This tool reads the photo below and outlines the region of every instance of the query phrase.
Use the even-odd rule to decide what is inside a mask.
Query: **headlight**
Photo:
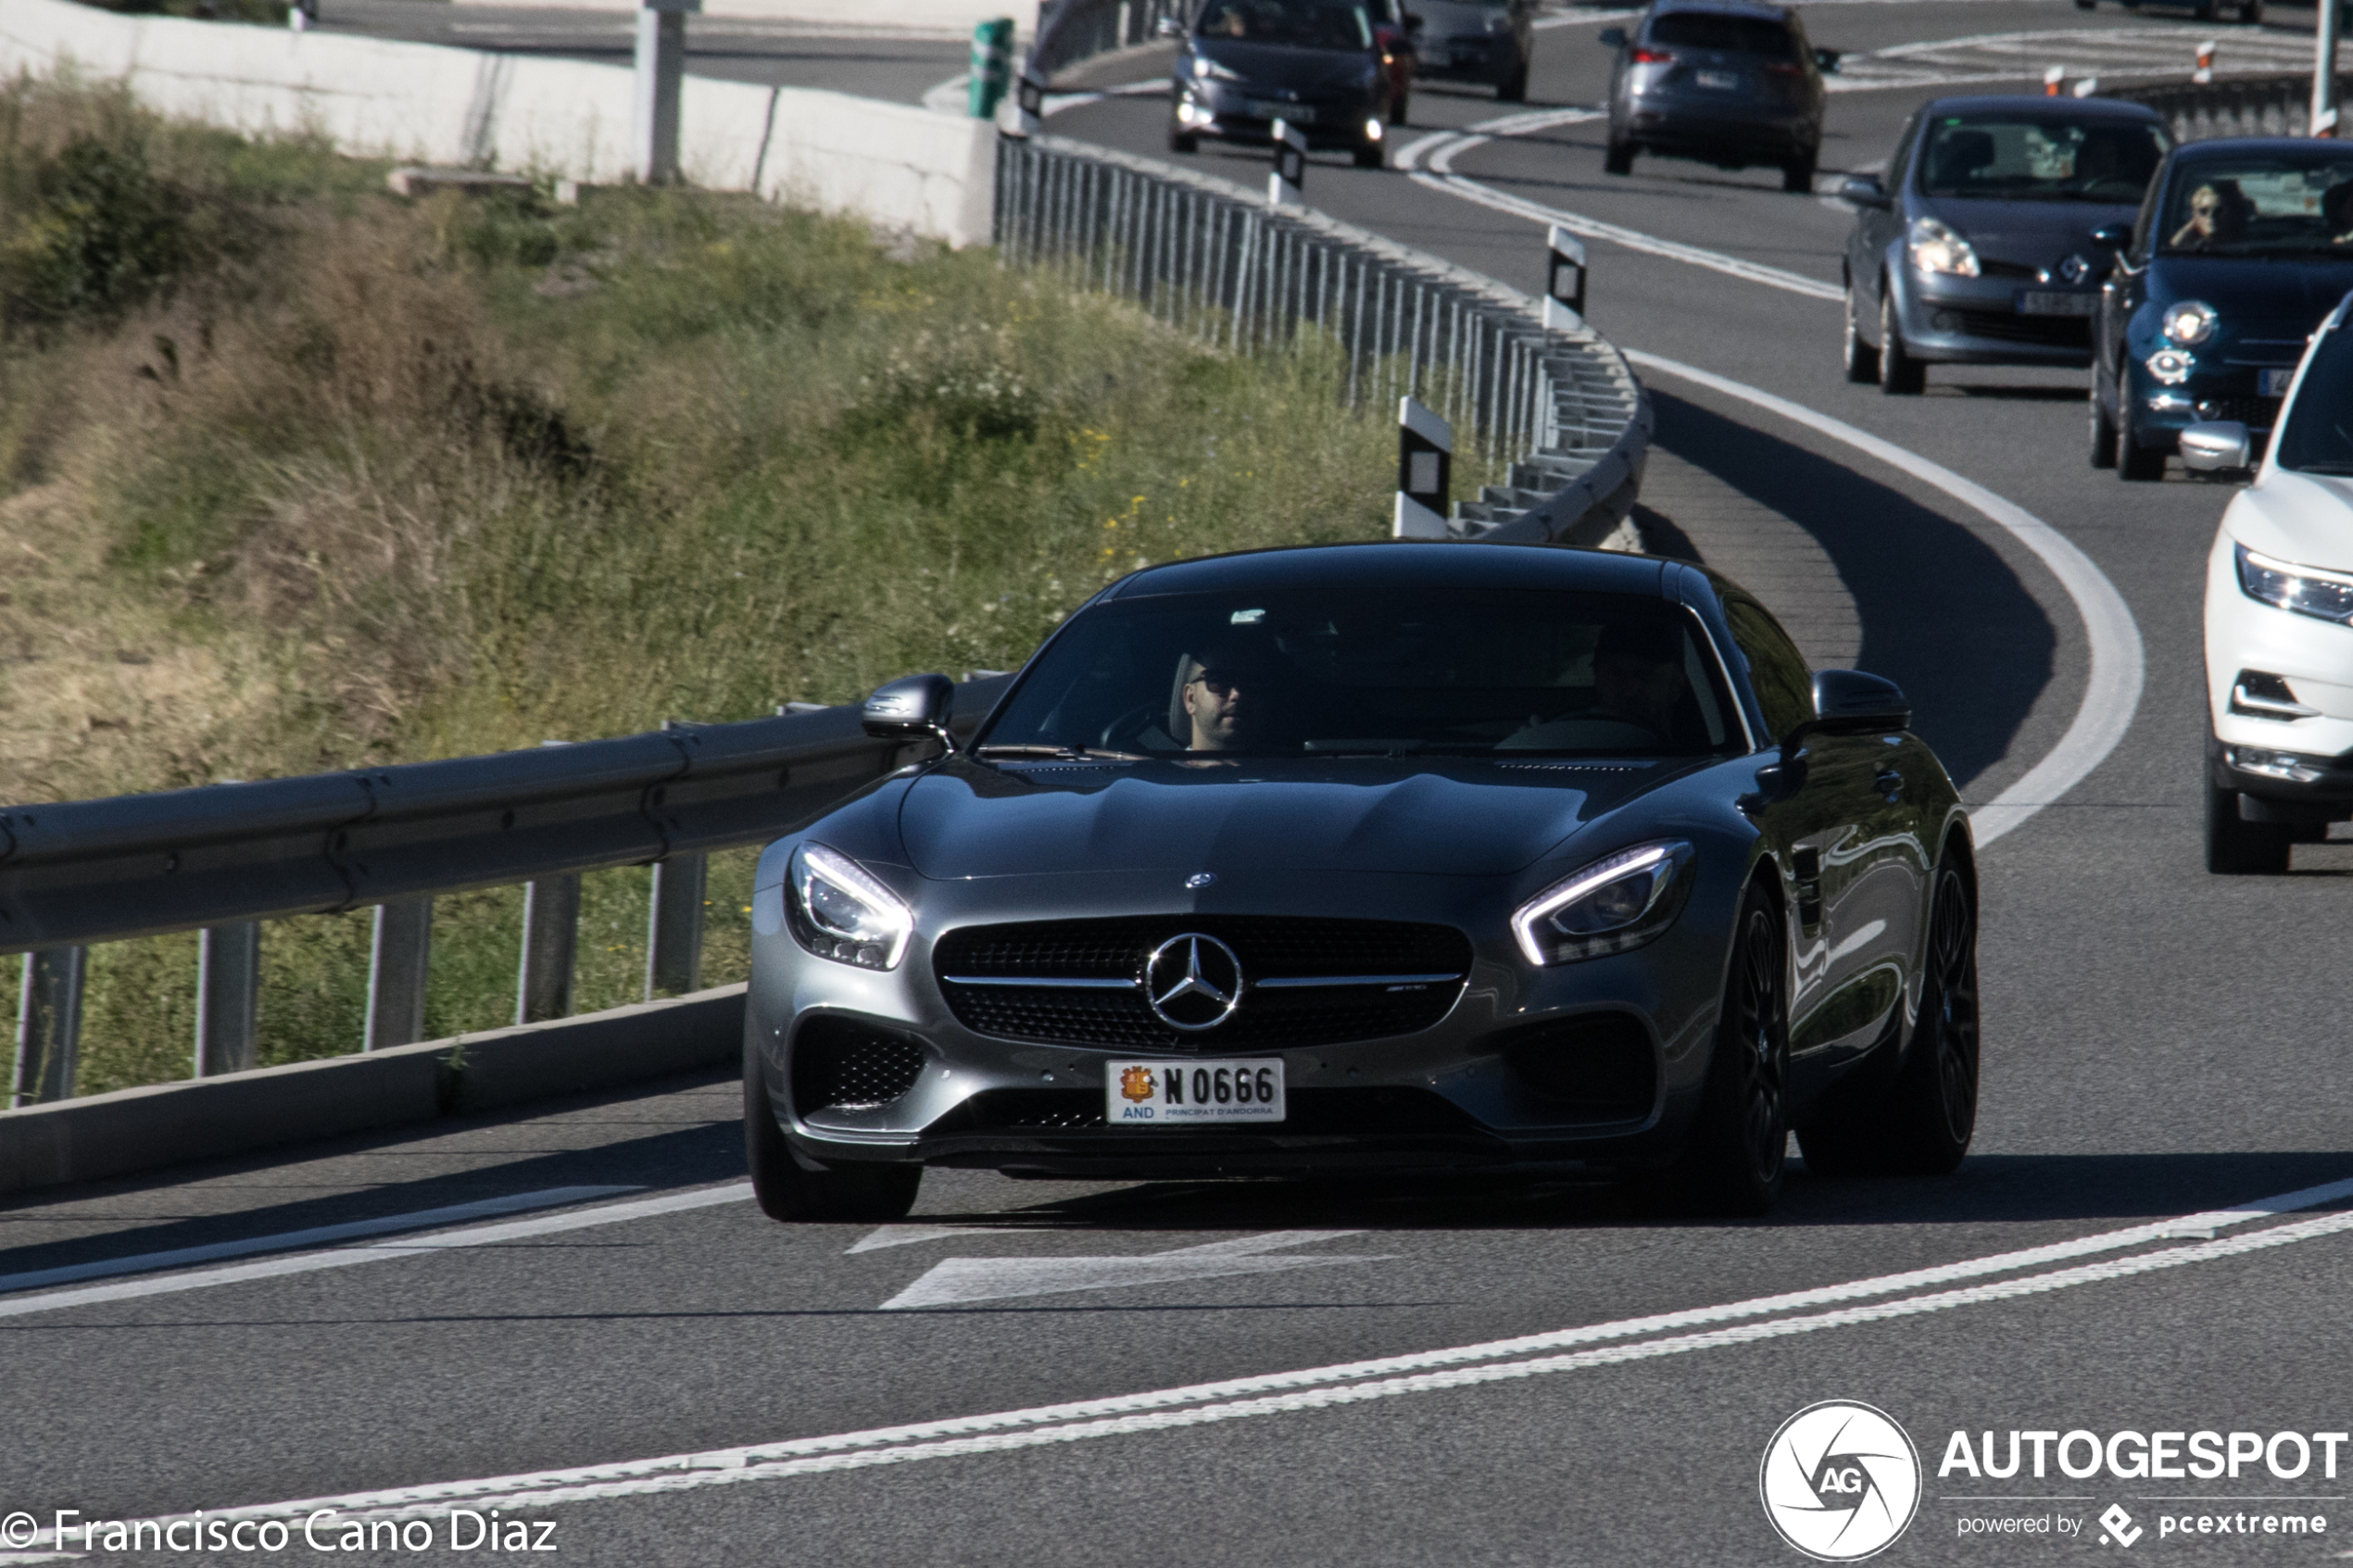
[[[1923,217],[1914,220],[1907,235],[1906,251],[1911,263],[1920,270],[1931,273],[1974,277],[1981,275],[1980,260],[1971,245],[1956,231],[1933,218]]]
[[[1191,57],[1191,72],[1198,78],[1237,82],[1242,80],[1240,73],[1207,56],[1196,56]]]
[[[900,897],[850,859],[820,844],[807,843],[797,847],[789,863],[787,885],[794,934],[810,951],[827,959],[869,969],[888,970],[898,966],[912,935],[913,913]]]
[[[2183,301],[2169,307],[2162,316],[2162,333],[2169,342],[2187,346],[2201,344],[2212,337],[2219,325],[2219,315],[2211,306],[2198,301]]]
[[[2239,583],[2247,596],[2289,611],[2340,623],[2353,621],[2353,577],[2278,561],[2239,546],[2233,546]]]
[[[2195,369],[2195,360],[2187,354],[2170,348],[2158,350],[2145,361],[2145,367],[2150,375],[2162,385],[2178,385],[2187,381]]]
[[[1652,940],[1672,923],[1689,893],[1695,851],[1687,841],[1662,841],[1638,846],[1592,863],[1548,889],[1516,912],[1510,923],[1521,951],[1531,964],[1543,967],[1625,951]]]

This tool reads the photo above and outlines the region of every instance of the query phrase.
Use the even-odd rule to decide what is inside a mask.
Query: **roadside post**
[[[2196,49],[2196,62],[2192,76],[2193,83],[2202,85],[2210,84],[2213,79],[2213,70],[2218,44],[2213,39],[2199,43]]]
[[[2059,96],[2062,93],[2066,68],[2055,65],[2046,69],[2043,75],[2045,96]]]
[[[971,118],[993,119],[1011,82],[1014,25],[1010,18],[984,20],[975,26],[972,41],[968,106]]]
[[[2313,77],[2309,110],[2310,122],[2314,136],[2334,136],[2337,104],[2335,76],[2342,8],[2337,0],[2323,0],[2317,9]]]
[[[1585,313],[1588,268],[1587,254],[1581,242],[1563,226],[1551,225],[1548,234],[1548,298],[1566,307],[1575,316],[1571,325],[1581,324]],[[1552,313],[1548,309],[1548,326]]]
[[[73,1098],[87,961],[87,947],[73,946],[29,951],[24,955],[18,1025],[18,1047],[11,1099],[16,1108]]]
[[[700,0],[642,0],[637,15],[635,59],[635,107],[632,147],[634,170],[640,182],[657,186],[673,183],[679,180],[679,125],[686,45],[686,17],[700,10]]]
[[[1307,143],[1304,133],[1286,120],[1277,119],[1272,126],[1273,169],[1268,182],[1268,204],[1270,207],[1302,204]]]
[[[1410,395],[1401,397],[1399,408],[1399,471],[1392,536],[1409,539],[1444,539],[1450,536],[1445,511],[1451,501],[1453,433],[1451,423]]]

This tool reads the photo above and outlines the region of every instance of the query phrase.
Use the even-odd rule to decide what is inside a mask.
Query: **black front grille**
[[[1610,1011],[1537,1025],[1513,1035],[1504,1048],[1504,1057],[1519,1081],[1555,1106],[1563,1120],[1606,1122],[1634,1120],[1650,1115],[1658,1084],[1656,1058],[1647,1029],[1632,1015]]]
[[[1093,1130],[1117,1141],[1243,1135],[1396,1137],[1474,1133],[1480,1129],[1467,1114],[1435,1092],[1409,1087],[1383,1086],[1288,1090],[1284,1122],[1141,1128],[1108,1123],[1103,1092],[1090,1089],[996,1089],[973,1096],[924,1131],[925,1139],[997,1134],[1020,1135]]]
[[[2091,343],[2091,321],[2089,317],[2057,316],[2024,316],[2007,311],[1959,309],[1944,313],[1958,318],[1960,331],[1968,335],[2038,345],[2088,349]]]
[[[822,1014],[804,1024],[791,1042],[791,1077],[794,1107],[801,1116],[822,1110],[872,1110],[890,1103],[915,1086],[925,1060],[922,1047],[912,1039],[850,1018]]]
[[[2269,430],[2276,424],[2284,398],[2243,395],[2200,401],[2200,418],[2240,422],[2257,430]],[[2214,411],[2209,414],[2205,411],[2209,402]]]
[[[1468,939],[1451,927],[1401,922],[1288,917],[1171,916],[974,927],[949,933],[935,946],[934,965],[947,1002],[960,1022],[975,1032],[998,1037],[1149,1049],[1286,1048],[1392,1036],[1428,1028],[1444,1017],[1460,993],[1472,957]],[[1228,1022],[1197,1035],[1170,1029],[1151,1012],[1140,985],[1114,989],[953,983],[960,978],[1140,981],[1148,957],[1162,942],[1186,932],[1213,936],[1233,947],[1247,982],[1241,1001]],[[1264,982],[1284,978],[1389,976],[1448,975],[1449,979],[1338,987],[1265,988]]]

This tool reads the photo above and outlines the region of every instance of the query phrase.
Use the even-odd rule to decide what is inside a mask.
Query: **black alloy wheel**
[[[1512,75],[1496,86],[1496,101],[1513,103],[1524,102],[1527,97],[1529,70],[1529,63],[1524,58]]]
[[[1918,395],[1925,389],[1925,366],[1910,355],[1904,345],[1892,287],[1882,281],[1880,313],[1879,383],[1881,392],[1889,395]]]
[[[1671,1174],[1676,1196],[1699,1213],[1755,1217],[1769,1210],[1780,1194],[1789,1130],[1786,1098],[1789,1047],[1787,976],[1779,915],[1761,889],[1753,884],[1743,897],[1735,926],[1731,960],[1707,1077],[1683,1153]]]
[[[2095,470],[2111,469],[2117,466],[2119,452],[2119,437],[2114,422],[2108,416],[2100,396],[2096,375],[2089,394],[2089,442],[2088,456],[2090,466]]]
[[[1604,169],[1606,174],[1616,176],[1630,175],[1637,151],[1633,144],[1614,139],[1607,143],[1604,155]]]
[[[1361,144],[1353,151],[1353,163],[1355,168],[1377,169],[1386,168],[1386,150],[1384,142],[1374,140]]]
[[[2213,769],[2221,745],[2209,733],[2207,744],[2208,763],[2205,780],[2204,844],[2206,868],[2209,873],[2228,875],[2279,875],[2289,871],[2295,832],[2289,824],[2247,822],[2242,817],[2238,792],[2221,787],[2213,782]]]
[[[1978,1099],[1981,1047],[1980,995],[1974,897],[1959,867],[1949,855],[1939,866],[1934,878],[1920,1005],[1901,1065],[1884,1093],[1869,1099],[1847,1098],[1834,1110],[1798,1128],[1798,1138],[1809,1173],[1827,1175],[1868,1174],[1942,1175],[1957,1168],[1972,1141]]]
[[[905,1218],[918,1196],[924,1167],[914,1164],[881,1164],[807,1170],[795,1159],[777,1123],[758,1058],[748,1050],[744,1076],[745,1129],[748,1162],[759,1206],[770,1218],[785,1223],[849,1222],[885,1223]]]
[[[1793,157],[1783,165],[1783,189],[1786,194],[1812,194],[1818,163],[1818,152],[1809,151]]]
[[[1843,325],[1842,363],[1846,381],[1858,384],[1869,384],[1877,382],[1879,371],[1879,352],[1862,338],[1858,317],[1859,303],[1851,279],[1846,286]]]
[[[1410,94],[1399,93],[1392,98],[1387,116],[1388,123],[1393,127],[1404,127],[1408,125],[1410,107]]]

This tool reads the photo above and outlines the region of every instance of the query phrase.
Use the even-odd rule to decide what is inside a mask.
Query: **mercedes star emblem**
[[[1144,976],[1147,998],[1153,1013],[1173,1029],[1191,1033],[1216,1027],[1231,1016],[1238,1005],[1244,983],[1239,960],[1230,947],[1213,936],[1184,933],[1155,947],[1148,960]]]
[[[1201,889],[1214,884],[1217,881],[1216,874],[1205,872],[1193,874],[1186,879],[1185,885],[1190,889]]]

